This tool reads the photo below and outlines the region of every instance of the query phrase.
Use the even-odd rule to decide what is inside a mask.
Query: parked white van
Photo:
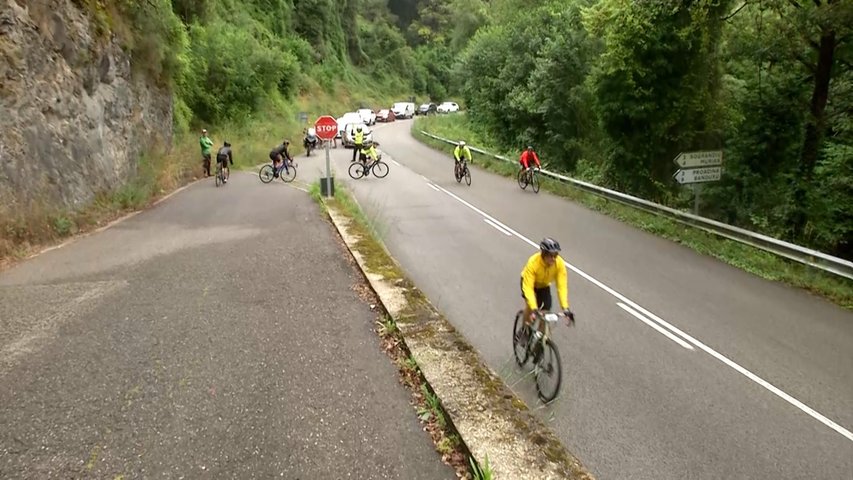
[[[398,102],[394,103],[391,109],[394,113],[397,119],[406,118],[412,118],[415,113],[415,104],[412,102]]]

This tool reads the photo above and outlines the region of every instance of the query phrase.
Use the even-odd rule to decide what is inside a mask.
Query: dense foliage
[[[451,85],[458,81],[473,125],[514,150],[532,142],[551,163],[575,174],[636,195],[677,206],[687,206],[692,198],[690,191],[673,181],[674,157],[681,151],[723,149],[726,163],[722,181],[703,187],[703,214],[849,258],[853,257],[853,118],[853,2],[838,0],[501,0],[489,2],[466,1],[491,6],[482,26],[464,48],[453,52],[456,63],[448,67]],[[460,4],[458,0],[420,4]],[[454,11],[448,22],[458,29]]]

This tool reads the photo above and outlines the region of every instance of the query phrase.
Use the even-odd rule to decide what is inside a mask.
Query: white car
[[[362,121],[368,126],[375,125],[376,121],[376,113],[371,109],[366,108],[363,108],[356,111],[361,117]]]
[[[335,138],[341,138],[344,130],[348,124],[353,123],[361,123],[363,122],[362,118],[360,114],[356,112],[347,112],[340,117],[336,119],[338,126],[338,133]]]
[[[446,113],[455,112],[459,111],[459,107],[457,103],[453,102],[442,102],[437,108],[437,113]]]
[[[412,118],[415,113],[415,104],[412,102],[398,102],[394,103],[391,109],[394,114],[396,119]]]
[[[355,145],[354,137],[354,133],[357,127],[361,125],[364,136],[364,144],[368,144],[373,142],[372,131],[369,126],[368,126],[361,121],[347,124],[343,130],[342,143],[344,147],[351,147]]]

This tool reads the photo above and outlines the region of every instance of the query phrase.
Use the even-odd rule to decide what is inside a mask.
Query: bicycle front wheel
[[[269,183],[273,180],[274,176],[274,171],[272,165],[264,165],[259,172],[259,176],[260,180],[264,183]]]
[[[365,169],[364,165],[360,162],[355,162],[350,165],[348,172],[351,178],[355,179],[359,179],[363,177],[365,173]]]
[[[388,165],[384,161],[379,160],[373,165],[372,170],[374,175],[378,178],[383,178],[388,175],[389,171]]]
[[[555,344],[548,338],[540,347],[542,350],[539,356],[539,360],[537,364],[536,383],[537,392],[539,397],[545,404],[557,398],[562,382],[562,375],[561,360]]]
[[[519,310],[516,316],[513,328],[513,349],[515,360],[519,366],[524,366],[528,359],[529,353],[527,346],[527,341],[521,341],[519,337],[524,333],[529,336],[530,329],[525,327],[523,319],[523,311]]]
[[[527,187],[528,183],[525,171],[522,171],[524,170],[518,172],[517,179],[519,187],[523,190]]]
[[[535,173],[532,176],[531,180],[531,184],[532,188],[535,193],[538,193],[540,189],[540,184],[539,175]]]
[[[470,171],[467,166],[464,169],[464,177],[467,185],[470,186],[471,184],[471,175]]]
[[[295,178],[297,173],[296,167],[290,164],[285,171],[283,168],[280,172],[280,177],[284,183],[288,183],[292,182]]]

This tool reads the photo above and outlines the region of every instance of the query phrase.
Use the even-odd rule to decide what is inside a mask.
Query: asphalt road
[[[454,182],[450,157],[421,145],[409,135],[410,120],[378,126],[375,134],[391,170],[385,179],[370,178],[354,181],[345,176],[351,152],[332,149],[337,182],[347,182],[369,217],[378,224],[389,249],[416,284],[530,405],[538,405],[533,384],[511,361],[512,315],[521,307],[518,279],[522,265],[545,234],[559,239],[570,268],[570,300],[579,320],[576,329],[558,328],[555,334],[564,364],[564,394],[555,404],[535,410],[600,479],[850,479],[853,473],[853,315],[807,292],[767,281],[554,196],[521,191],[514,181],[474,168],[472,187]],[[316,179],[323,168],[322,151],[320,156],[302,160],[304,181]]]
[[[454,471],[442,463],[409,402],[411,394],[399,384],[396,369],[381,350],[372,326],[376,315],[358,295],[356,286],[363,281],[345,256],[345,250],[308,195],[278,182],[263,186],[255,174],[234,174],[227,187],[215,189],[212,178],[194,185],[153,208],[101,232],[42,255],[0,274],[0,478],[377,478],[455,479]]]

